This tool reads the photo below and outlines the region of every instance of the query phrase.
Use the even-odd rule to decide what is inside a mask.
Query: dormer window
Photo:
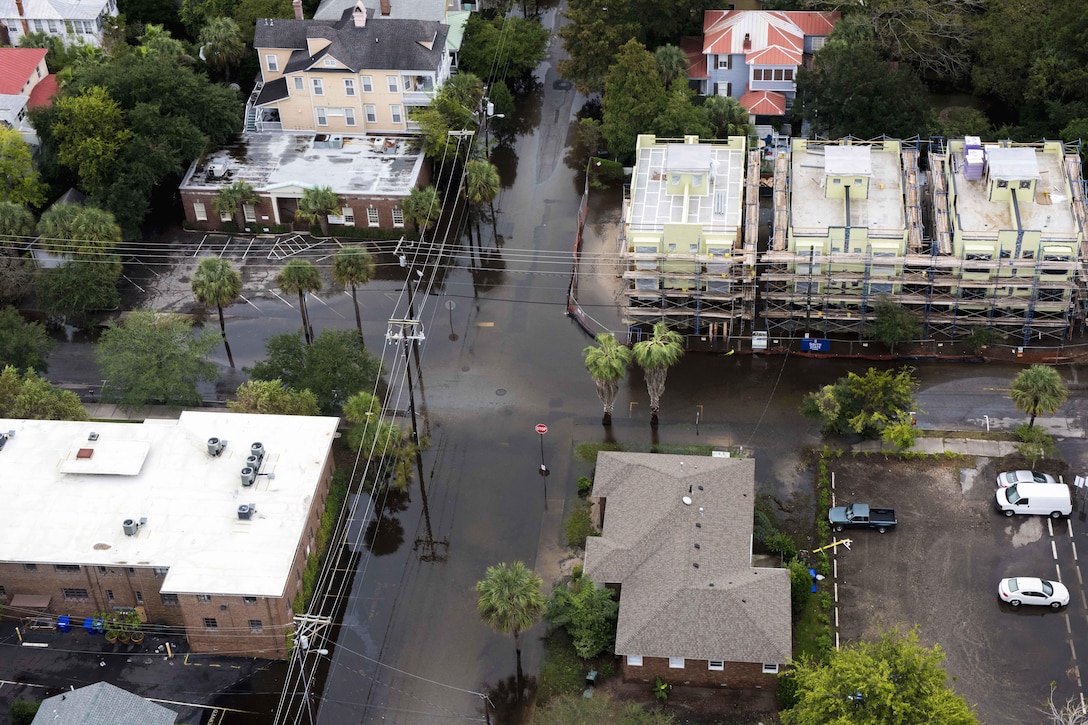
[[[336,60],[332,58],[325,58],[323,61],[323,65],[326,67],[335,67],[337,64]]]

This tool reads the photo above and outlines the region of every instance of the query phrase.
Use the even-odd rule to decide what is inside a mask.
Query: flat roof
[[[225,412],[186,411],[176,420],[147,420],[143,424],[0,419],[0,430],[16,433],[0,451],[0,499],[6,503],[0,516],[0,560],[44,565],[65,564],[117,567],[168,567],[162,592],[277,597],[284,594],[317,488],[335,436],[339,418],[240,414]],[[254,441],[262,442],[267,453],[254,486],[242,487],[240,473]],[[73,472],[71,454],[80,448],[94,452],[88,460],[101,470]],[[229,442],[218,457],[209,456],[206,441],[214,436]],[[123,521],[147,519],[132,537],[124,533]],[[256,513],[248,520],[238,519],[238,506],[256,503]]]
[[[314,145],[316,133],[284,132],[280,133],[246,133],[203,157],[191,166],[180,186],[181,190],[206,190],[215,192],[240,180],[247,181],[258,192],[293,186],[305,188],[328,185],[339,195],[404,197],[415,187],[424,161],[422,151],[411,151],[408,139],[403,137],[329,134],[319,134],[327,137],[336,136],[342,138],[342,148],[321,148]],[[209,172],[214,164],[225,167],[226,173],[215,177]]]
[[[694,144],[659,141],[638,149],[631,185],[631,206],[629,220],[632,231],[661,231],[666,223],[690,223],[702,225],[704,229],[736,229],[741,223],[742,200],[745,157],[743,150],[709,142]],[[691,196],[686,204],[684,195],[666,193],[668,171],[710,174],[710,193],[703,196]]]
[[[1009,200],[989,201],[989,176],[1009,180],[1036,179],[1034,198],[1018,190],[1018,209],[1021,226],[1026,230],[1040,230],[1043,239],[1068,243],[1076,241],[1077,226],[1064,170],[1061,142],[1025,147],[1003,148],[984,145],[988,170],[979,180],[968,180],[964,175],[964,140],[954,140],[949,143],[949,164],[955,196],[955,208],[951,210],[954,225],[965,235],[979,234],[994,238],[999,231],[1017,229],[1016,220]]]
[[[906,230],[902,162],[898,143],[886,149],[879,145],[862,145],[819,144],[794,139],[791,157],[790,199],[790,223],[795,232],[805,235],[826,236],[829,228],[846,226],[846,208],[843,198],[825,198],[826,175],[835,167],[855,170],[834,172],[845,175],[865,175],[870,177],[866,199],[850,197],[851,227],[868,227],[872,236],[899,236]],[[864,158],[868,154],[867,174]]]

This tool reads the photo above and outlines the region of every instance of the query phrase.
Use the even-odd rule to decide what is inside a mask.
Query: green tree
[[[679,47],[671,44],[659,46],[654,52],[654,59],[659,75],[667,89],[671,89],[673,84],[679,81],[686,83],[688,77],[689,67],[687,56]]]
[[[349,398],[343,408],[344,417],[352,426],[346,437],[347,446],[364,458],[387,466],[391,464],[395,470],[405,470],[395,463],[415,453],[397,425],[383,420],[381,399],[367,391],[360,391]],[[402,490],[408,485],[408,476],[397,475],[393,486]]]
[[[214,210],[220,214],[237,214],[239,232],[245,228],[244,205],[257,202],[259,198],[253,188],[247,181],[239,180],[226,187],[221,188],[212,202]]]
[[[792,708],[781,713],[785,725],[824,725],[828,723],[856,723],[860,725],[886,725],[890,723],[941,723],[945,725],[977,725],[977,719],[967,702],[950,688],[942,664],[945,655],[938,644],[929,649],[919,644],[917,632],[913,631],[905,635],[893,631],[884,633],[879,641],[852,644],[832,653],[826,662],[804,659],[795,662],[792,672],[785,676],[795,678],[798,700]]]
[[[340,216],[341,212],[341,205],[338,197],[329,185],[304,189],[295,218],[313,225],[316,221],[320,227],[322,236],[329,237],[328,215]]]
[[[602,107],[603,115],[602,132],[615,158],[621,162],[633,159],[636,137],[652,128],[655,120],[666,106],[667,94],[658,74],[653,55],[634,39],[622,46],[616,55],[615,62],[608,71]]]
[[[989,138],[991,126],[989,119],[983,112],[976,108],[963,106],[949,108],[946,113],[942,112],[940,122],[941,133],[947,138],[953,139],[971,135]]]
[[[0,201],[0,241],[6,242],[11,241],[16,245],[28,243],[35,227],[34,215],[22,204],[10,201]]]
[[[223,72],[226,83],[230,83],[230,67],[242,59],[246,51],[245,42],[238,24],[233,19],[226,17],[216,17],[208,20],[201,30],[198,39],[203,59],[210,67]]]
[[[677,138],[687,135],[695,135],[701,138],[709,138],[714,134],[704,109],[693,105],[694,92],[686,87],[678,86],[667,94],[665,103],[661,111],[654,120],[651,128],[658,137]]]
[[[365,346],[357,297],[357,287],[371,281],[375,273],[375,266],[372,258],[363,245],[349,245],[339,249],[334,257],[332,274],[335,282],[350,286],[360,344]]]
[[[353,391],[374,390],[381,372],[379,361],[364,349],[355,331],[325,329],[317,336],[311,346],[305,343],[301,333],[286,333],[274,336],[266,342],[265,350],[267,358],[254,364],[250,371],[253,380],[281,380],[283,384],[297,390],[310,390],[316,397],[323,415],[339,415],[344,404]]]
[[[617,52],[629,41],[639,36],[639,24],[630,17],[632,11],[630,0],[569,0],[564,16],[569,22],[562,25],[557,32],[568,57],[559,61],[558,69],[561,76],[574,82],[579,92],[587,95],[604,92],[609,70],[617,59]]]
[[[33,261],[27,257],[7,254],[0,254],[0,303],[19,303],[32,288],[35,276],[35,270]]]
[[[603,723],[610,723],[614,725],[674,725],[676,721],[674,716],[670,713],[659,710],[646,710],[638,703],[621,703],[606,692],[599,690],[590,698],[583,697],[581,693],[570,693],[553,696],[535,710],[532,719],[532,725],[599,725]]]
[[[604,587],[598,587],[589,579],[583,576],[571,582],[570,586],[563,584],[556,586],[548,603],[546,618],[552,626],[564,628],[571,636],[576,654],[583,659],[590,659],[602,653],[609,653],[614,649],[619,605],[614,598],[615,591]]]
[[[236,399],[227,403],[227,408],[234,412],[243,413],[281,415],[318,416],[320,412],[316,398],[311,390],[299,390],[286,386],[278,379],[272,380],[253,380],[247,381],[238,387],[235,393]]]
[[[498,239],[494,207],[493,202],[501,190],[501,182],[498,170],[492,163],[483,159],[472,159],[465,164],[465,176],[464,191],[466,200],[472,205],[476,219],[477,240],[482,248],[483,244],[479,220],[481,204],[487,203],[490,207],[494,238]]]
[[[43,213],[38,224],[38,230],[41,235],[39,242],[47,250],[55,254],[84,259],[97,260],[110,253],[121,243],[121,230],[111,213],[94,206],[64,203],[56,203]]]
[[[633,356],[631,349],[618,343],[612,333],[601,333],[596,336],[596,345],[584,347],[583,352],[586,368],[595,385],[599,399],[604,409],[602,424],[606,426],[611,425],[615,400],[618,394],[619,384],[626,376]]]
[[[140,38],[140,45],[136,48],[136,52],[142,55],[154,54],[178,63],[192,63],[193,59],[189,54],[186,45],[172,36],[162,25],[148,24]]]
[[[541,590],[543,583],[540,577],[518,560],[510,564],[502,563],[487,568],[484,579],[475,584],[479,596],[477,607],[479,614],[487,625],[498,632],[513,635],[517,659],[517,671],[521,672],[520,634],[540,621],[546,609],[546,599]]]
[[[106,87],[92,86],[74,95],[63,94],[55,103],[56,113],[51,134],[58,141],[57,156],[60,163],[76,172],[82,188],[91,194],[101,192],[106,187],[116,160],[122,149],[132,138],[132,133],[125,125],[123,111],[119,103],[110,97]]]
[[[429,185],[425,187],[415,187],[410,191],[409,195],[403,202],[403,211],[405,218],[413,224],[417,231],[421,235],[440,219],[442,209],[440,200],[436,190],[433,186]]]
[[[1002,343],[1005,339],[1005,335],[996,329],[991,327],[974,327],[966,337],[964,341],[973,354],[979,354],[983,348]]]
[[[120,303],[120,296],[116,286],[122,272],[122,266],[117,255],[107,255],[99,259],[78,259],[67,262],[57,267],[38,271],[34,283],[35,297],[38,307],[55,319],[79,321],[89,312],[116,309]]]
[[[145,308],[130,311],[122,322],[108,322],[94,351],[105,379],[101,398],[131,410],[151,403],[179,407],[198,405],[203,401],[197,383],[214,381],[217,376],[215,366],[205,359],[217,343],[216,336],[210,331],[194,336],[191,321],[178,315],[158,313]]]
[[[650,401],[651,425],[657,426],[660,398],[663,393],[669,368],[676,364],[683,355],[682,337],[679,333],[668,329],[666,323],[660,321],[654,324],[652,337],[635,343],[632,350],[634,360],[643,370]]]
[[[33,164],[30,147],[17,130],[0,126],[0,202],[39,207],[45,202],[45,185],[40,181],[40,176]]]
[[[0,366],[6,367],[10,365],[22,370],[30,369],[42,372],[47,370],[47,357],[53,346],[53,342],[48,336],[44,327],[39,322],[26,322],[16,309],[10,306],[0,307]]]
[[[904,367],[897,371],[871,368],[862,376],[852,372],[834,382],[804,396],[801,407],[802,415],[820,420],[825,434],[857,433],[869,438],[879,438],[887,426],[896,424],[916,408],[913,396],[919,384],[913,376],[913,368]]]
[[[229,15],[237,22],[241,29],[245,43],[251,46],[254,38],[256,22],[259,18],[293,18],[293,12],[290,0],[239,0]],[[315,10],[318,5],[307,3],[307,14]]]
[[[885,296],[881,296],[875,301],[873,322],[868,328],[866,335],[889,347],[893,355],[896,343],[913,340],[920,334],[922,327],[917,315],[904,306]]]
[[[549,33],[537,19],[500,15],[489,19],[478,13],[472,13],[465,27],[464,38],[458,60],[458,72],[467,72],[488,80],[496,76],[516,79],[531,74],[545,57]]]
[[[1068,391],[1059,373],[1052,367],[1039,364],[1035,364],[1017,374],[1010,388],[1009,396],[1016,408],[1030,416],[1028,427],[1033,427],[1037,416],[1041,414],[1052,414],[1064,404],[1068,396]]]
[[[198,302],[206,306],[216,306],[221,330],[221,335],[231,369],[235,366],[229,343],[226,334],[223,307],[232,305],[238,298],[241,292],[241,276],[228,261],[218,257],[207,257],[202,260],[191,280],[191,287]]]
[[[0,373],[0,417],[24,419],[55,420],[71,420],[82,421],[88,419],[87,413],[76,394],[71,391],[57,389],[32,371],[22,374],[14,366],[6,366]]]
[[[715,138],[724,139],[730,136],[745,136],[749,137],[755,134],[754,128],[749,122],[749,114],[736,98],[724,96],[710,96],[705,99],[703,106]]]
[[[32,261],[21,252],[29,243],[35,227],[34,215],[25,206],[7,201],[0,201],[0,302],[18,302],[31,290],[35,268]]]
[[[38,711],[41,703],[24,700],[15,700],[10,707],[10,719],[11,725],[32,725]]]
[[[1015,430],[1020,442],[1015,447],[1018,453],[1030,461],[1030,467],[1034,469],[1038,460],[1053,455],[1058,451],[1052,436],[1041,428],[1035,428],[1021,422]]]
[[[293,259],[288,262],[278,274],[276,282],[278,287],[288,293],[296,293],[298,297],[303,326],[303,332],[307,344],[312,344],[314,337],[313,329],[309,319],[305,298],[306,294],[319,291],[322,285],[321,275],[317,268],[309,260]]]

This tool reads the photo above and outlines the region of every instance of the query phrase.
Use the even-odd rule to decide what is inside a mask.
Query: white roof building
[[[0,0],[0,19],[6,32],[8,42],[14,46],[18,44],[20,38],[30,33],[39,32],[64,38],[67,45],[81,42],[97,46],[101,43],[104,17],[117,15],[117,0]]]

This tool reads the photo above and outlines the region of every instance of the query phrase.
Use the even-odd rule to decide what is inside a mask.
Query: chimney
[[[296,20],[304,20],[302,5],[301,0],[293,0],[294,15]]]
[[[30,34],[29,24],[26,18],[22,0],[15,0],[15,3],[17,14],[22,26],[24,36]]]
[[[380,0],[380,12],[383,17],[388,17],[391,13],[391,0]]]
[[[358,0],[352,14],[355,28],[362,28],[366,26],[367,18],[367,10],[362,1],[363,0]]]
[[[743,44],[743,50],[747,51],[752,49],[752,43],[751,38],[749,33],[746,33],[744,37]]]

